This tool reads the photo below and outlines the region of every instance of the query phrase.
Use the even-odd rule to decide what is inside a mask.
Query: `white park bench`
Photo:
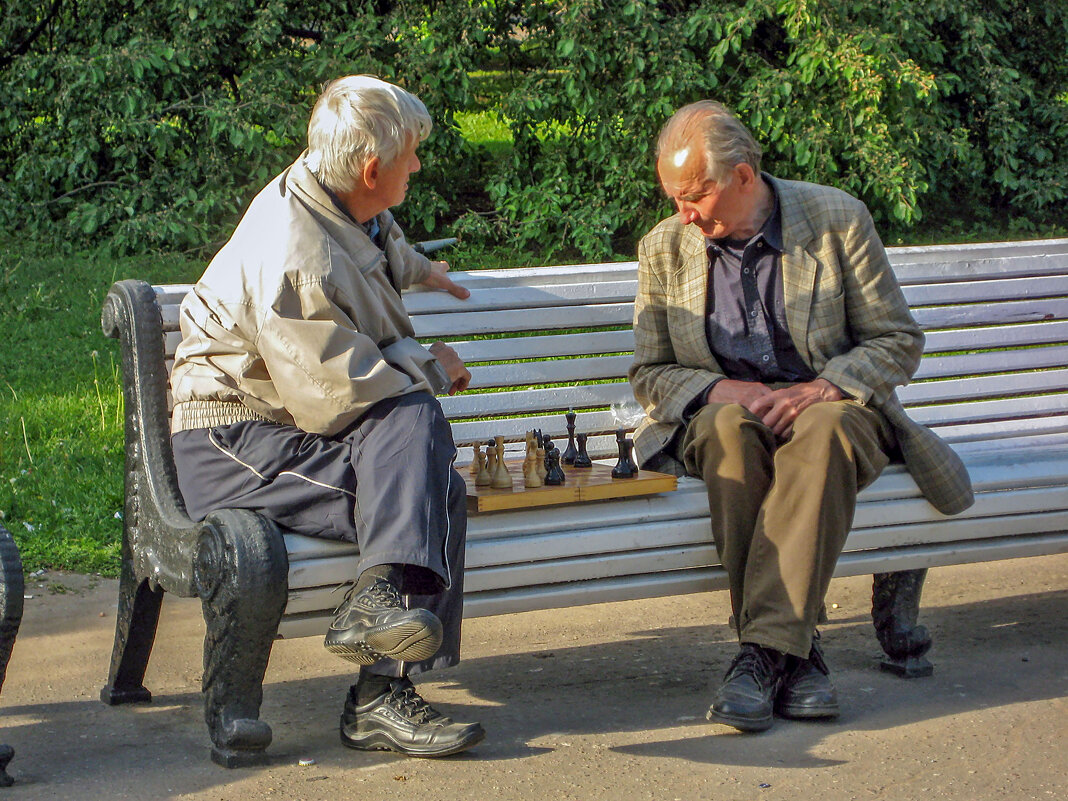
[[[933,428],[957,450],[972,475],[977,503],[961,515],[946,518],[927,503],[901,465],[893,465],[860,496],[854,523],[835,575],[874,574],[873,619],[890,668],[904,675],[926,675],[929,635],[915,620],[927,567],[1063,552],[1068,544],[1068,239],[1040,241],[889,249],[891,262],[928,342],[915,382],[898,393],[913,418]],[[179,497],[169,445],[167,375],[177,340],[178,306],[189,286],[156,286],[123,280],[113,287],[103,310],[104,331],[122,341],[127,429],[126,503],[119,615],[110,675],[101,697],[110,704],[151,700],[143,681],[163,593],[202,597],[207,625],[204,689],[213,760],[230,767],[261,761],[272,734],[259,715],[263,675],[274,637],[323,636],[339,597],[336,586],[352,578],[355,546],[284,533],[255,513],[235,510],[213,514],[202,524],[188,520]],[[588,432],[590,456],[616,461],[615,429],[633,429],[640,413],[625,379],[634,343],[631,328],[636,262],[453,273],[472,293],[465,302],[439,292],[412,291],[404,298],[419,338],[449,340],[472,369],[471,387],[459,396],[441,398],[464,462],[471,459],[471,446],[502,434],[520,457],[525,432],[536,427],[565,445],[563,413],[574,408],[579,432]],[[675,492],[530,509],[470,514],[464,612],[469,617],[722,589],[728,586],[711,537],[706,497],[701,482],[682,477]]]

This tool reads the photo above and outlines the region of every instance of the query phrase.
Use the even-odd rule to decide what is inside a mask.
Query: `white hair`
[[[397,86],[368,75],[355,75],[340,78],[328,84],[313,107],[308,128],[308,153],[305,162],[323,185],[335,192],[349,191],[368,160],[376,156],[387,166],[412,144],[425,140],[432,129],[432,122],[424,104],[416,96]]]
[[[735,165],[746,162],[759,174],[762,154],[760,146],[746,127],[724,106],[716,101],[705,100],[689,104],[678,110],[662,128],[657,145],[657,155],[658,159],[681,151],[696,141],[702,145],[706,158],[706,178],[721,185]]]

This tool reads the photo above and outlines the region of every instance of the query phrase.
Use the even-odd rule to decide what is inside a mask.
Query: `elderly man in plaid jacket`
[[[894,389],[907,383],[919,364],[924,340],[893,274],[870,215],[862,202],[831,187],[776,179],[760,171],[760,149],[747,129],[719,103],[703,101],[681,108],[662,129],[657,150],[657,175],[679,212],[658,224],[639,244],[639,286],[635,309],[635,359],[629,375],[635,395],[648,414],[635,435],[637,457],[644,467],[700,477],[707,485],[713,535],[730,583],[733,620],[741,646],[711,704],[707,718],[748,732],[769,729],[774,714],[799,719],[835,717],[840,707],[814,632],[834,568],[852,523],[857,492],[876,479],[891,457],[901,457],[927,499],[944,514],[958,513],[973,503],[970,481],[961,460],[935,434],[906,417]]]

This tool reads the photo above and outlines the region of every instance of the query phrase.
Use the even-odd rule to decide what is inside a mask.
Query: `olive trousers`
[[[804,410],[796,419],[790,439],[782,441],[754,415],[739,404],[707,404],[692,418],[677,443],[677,455],[690,475],[703,479],[707,488],[714,541],[729,579],[734,624],[741,642],[753,643],[805,658],[809,655],[812,639],[835,566],[852,524],[857,493],[877,478],[895,448],[892,430],[880,412],[850,400],[817,403]]]

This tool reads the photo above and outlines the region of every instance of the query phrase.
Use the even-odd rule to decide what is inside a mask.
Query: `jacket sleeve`
[[[919,365],[924,343],[923,333],[912,316],[868,211],[862,206],[858,216],[846,235],[842,276],[846,324],[852,347],[829,359],[820,371],[820,375],[863,403],[882,406],[896,387],[907,384]]]
[[[410,373],[403,368],[419,364],[438,374],[444,374],[433,356],[413,340],[398,340],[385,350],[391,350],[392,358],[370,337],[360,332],[356,325],[332,299],[319,282],[308,282],[292,288],[267,309],[260,325],[256,345],[281,400],[293,418],[296,426],[308,432],[329,435],[339,432],[381,400],[421,389],[432,392],[438,391],[428,378],[415,378],[425,374],[421,369]]]
[[[679,365],[669,326],[669,297],[662,280],[667,262],[673,261],[673,249],[651,247],[647,236],[639,245],[638,287],[634,311],[635,355],[628,375],[635,397],[652,420],[664,423],[683,423],[686,408],[712,384],[724,377],[718,366],[713,364],[714,370]]]
[[[423,254],[416,252],[407,241],[402,231],[387,213],[382,216],[388,228],[386,236],[386,256],[398,288],[402,290],[408,289],[412,284],[424,282],[431,272],[430,259]]]

